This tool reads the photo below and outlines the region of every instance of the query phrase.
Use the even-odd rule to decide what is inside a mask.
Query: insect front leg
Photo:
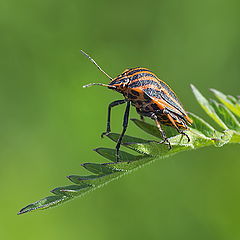
[[[121,135],[120,134],[119,138],[117,142],[116,149],[116,160],[118,163],[119,159],[119,151],[122,140],[123,137],[126,131],[128,124],[129,115],[130,109],[130,101],[128,101],[127,104],[126,109],[124,114],[123,125],[123,129]]]
[[[154,121],[155,119],[155,122],[162,136],[163,140],[161,143],[162,143],[166,142],[169,146],[169,149],[173,148],[172,147],[165,133],[161,127],[161,125],[156,114],[152,113],[151,117]]]
[[[117,106],[121,104],[127,103],[126,102],[127,100],[125,99],[123,100],[117,100],[109,104],[108,109],[107,125],[107,129],[105,133],[104,131],[101,135],[101,137],[106,136],[111,132],[111,128],[110,124],[111,118],[111,111],[112,107]]]

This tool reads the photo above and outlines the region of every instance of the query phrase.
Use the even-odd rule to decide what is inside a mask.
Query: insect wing
[[[184,117],[185,116],[187,115],[181,104],[179,104],[179,100],[177,98],[175,94],[174,95],[175,97],[173,98],[165,89],[161,88],[160,89],[152,88],[151,87],[149,88],[143,89],[144,93],[152,99],[159,107],[161,109],[167,108],[173,112]]]

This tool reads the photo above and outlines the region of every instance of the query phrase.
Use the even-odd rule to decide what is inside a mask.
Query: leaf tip
[[[219,91],[213,88],[209,88],[209,91],[213,93],[214,94],[220,93],[219,92]]]
[[[23,211],[22,213],[22,209],[16,214],[19,215],[20,215],[24,213]]]
[[[57,188],[59,187],[55,188],[49,191],[52,193],[55,194],[57,189],[59,189]]]
[[[32,204],[29,205],[21,209],[17,214],[17,215],[21,215],[30,211],[34,209],[31,208]]]
[[[194,94],[196,96],[200,94],[199,90],[192,84],[190,84],[190,86],[192,90],[192,91]]]
[[[92,149],[92,151],[97,152],[98,152],[100,148],[94,148],[96,149]]]
[[[196,88],[193,84],[190,84],[190,86],[192,89],[192,90]]]

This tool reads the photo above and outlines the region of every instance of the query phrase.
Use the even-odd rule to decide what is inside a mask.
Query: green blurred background
[[[105,160],[90,150],[98,146],[115,147],[108,139],[100,139],[100,134],[105,130],[107,105],[112,101],[123,98],[117,93],[100,87],[83,89],[82,85],[95,81],[108,83],[108,79],[97,70],[78,50],[85,49],[113,78],[128,67],[143,66],[152,70],[175,90],[187,110],[196,113],[209,120],[198,105],[188,85],[193,82],[207,97],[211,97],[208,88],[215,88],[228,94],[239,95],[240,56],[239,1],[209,0],[198,1],[190,0],[131,1],[51,0],[36,1],[32,0],[0,0],[0,101],[1,121],[0,128],[1,140],[0,151],[1,167],[0,172],[1,196],[0,239],[96,239],[100,240],[117,239],[162,239],[167,240],[192,239],[231,240],[240,239],[239,217],[240,213],[240,163],[239,158],[240,150],[238,145],[229,145],[222,148],[207,148],[196,151],[186,152],[164,160],[160,160],[83,197],[56,208],[18,216],[16,214],[20,208],[43,197],[50,195],[49,191],[55,187],[69,184],[65,175],[85,173],[79,165],[84,162],[101,162]],[[124,107],[120,106],[113,110],[113,131],[120,132]],[[139,137],[147,137],[131,122],[127,133]],[[132,108],[131,117],[137,117],[136,111]]]

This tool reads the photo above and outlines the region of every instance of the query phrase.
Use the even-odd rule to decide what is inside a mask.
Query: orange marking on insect
[[[187,137],[190,142],[190,139],[187,134],[182,131],[182,129],[186,130],[193,121],[188,116],[173,90],[163,81],[158,78],[154,73],[147,69],[139,67],[135,68],[127,69],[121,74],[115,78],[112,78],[101,69],[93,59],[83,52],[83,54],[89,58],[98,68],[101,71],[111,80],[109,84],[94,83],[86,86],[97,85],[106,86],[110,89],[114,90],[122,94],[125,98],[125,100],[121,100],[115,101],[109,105],[108,115],[107,130],[103,135],[107,135],[111,131],[110,124],[110,116],[111,108],[120,104],[127,103],[126,110],[124,116],[123,130],[117,142],[116,151],[117,161],[119,158],[119,150],[122,139],[127,127],[129,113],[130,103],[134,106],[140,115],[152,118],[158,125],[160,131],[165,142],[168,142],[169,146],[171,147],[166,137],[159,124],[169,125],[175,128],[178,132]]]

